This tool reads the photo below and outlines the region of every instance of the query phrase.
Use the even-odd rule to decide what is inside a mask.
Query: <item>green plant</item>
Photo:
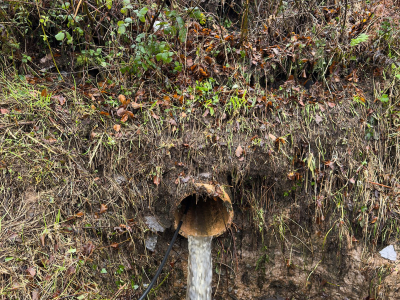
[[[32,60],[31,56],[30,56],[23,54],[22,55],[22,61],[21,59],[22,63],[27,63],[28,61],[31,62]]]
[[[97,48],[96,50],[92,49],[86,50],[82,50],[80,55],[78,55],[77,60],[77,66],[81,66],[86,65],[86,66],[95,65],[100,65],[103,67],[105,67],[109,65],[105,60],[105,58],[100,54],[102,54],[102,50],[101,48]]]
[[[245,97],[246,93],[246,90],[241,97],[237,96],[239,95],[231,96],[228,102],[227,103],[226,110],[228,110],[231,114],[231,112],[240,111],[241,109],[246,107],[246,105],[247,101]]]
[[[382,94],[379,98],[379,99],[382,103],[386,103],[389,102],[389,96],[386,94]]]
[[[357,38],[353,39],[352,39],[350,43],[351,47],[354,47],[358,45],[363,42],[368,41],[369,37],[369,35],[364,33],[360,34]]]
[[[364,106],[365,106],[365,98],[359,95],[354,95],[353,97],[353,101]]]
[[[137,36],[136,41],[131,47],[135,52],[134,56],[126,66],[121,68],[122,73],[128,72],[132,74],[136,74],[139,76],[151,68],[157,69],[157,65],[155,63],[153,58],[155,57],[157,61],[161,61],[166,64],[172,62],[172,57],[174,54],[174,52],[170,51],[170,46],[167,42],[163,41],[158,41],[155,35],[142,33]]]

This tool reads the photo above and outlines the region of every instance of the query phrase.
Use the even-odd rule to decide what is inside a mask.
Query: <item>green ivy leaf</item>
[[[137,15],[140,20],[140,21],[144,23],[145,21],[145,16],[148,10],[148,8],[147,7],[143,7],[140,11],[135,11]]]
[[[65,35],[65,33],[61,31],[61,32],[58,33],[55,37],[58,41],[62,41],[64,39]]]
[[[382,94],[382,95],[379,99],[381,102],[386,103],[389,101],[389,98],[387,94]]]
[[[70,7],[70,3],[68,2],[66,2],[62,4],[62,8],[64,9],[68,9]]]
[[[114,0],[106,0],[106,5],[108,9],[111,9],[113,1]]]
[[[160,61],[162,58],[162,54],[164,53],[158,53],[156,56],[157,61]]]
[[[179,38],[181,42],[184,42],[186,38],[186,34],[187,30],[183,18],[178,16],[177,18],[176,16],[176,20],[178,24],[179,32]]]
[[[125,34],[126,30],[126,29],[125,25],[121,25],[120,27],[119,25],[118,32],[118,33],[122,35],[123,34]]]

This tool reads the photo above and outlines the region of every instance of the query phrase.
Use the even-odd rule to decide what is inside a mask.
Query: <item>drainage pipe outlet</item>
[[[174,226],[176,229],[180,221],[183,216],[183,224],[179,232],[183,236],[187,238],[189,236],[218,236],[225,232],[232,222],[233,216],[234,215],[230,198],[221,185],[215,185],[200,183],[195,183],[195,192],[187,194],[182,198],[178,200],[174,213]],[[187,206],[189,206],[186,215],[184,214]]]

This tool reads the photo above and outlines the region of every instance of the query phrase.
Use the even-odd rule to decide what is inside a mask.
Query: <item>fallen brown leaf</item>
[[[42,245],[44,248],[45,244],[45,236],[43,233],[41,236],[40,234],[40,238],[39,236]]]
[[[318,125],[324,120],[318,115],[316,115],[315,120]]]
[[[121,123],[122,122],[124,123],[128,120],[129,116],[128,114],[124,114],[121,119]]]
[[[0,114],[9,114],[9,110],[4,108],[0,108]]]
[[[276,141],[276,137],[274,135],[270,134],[268,134],[269,138],[274,142]]]
[[[90,256],[94,250],[95,248],[94,244],[90,241],[87,241],[89,242],[82,247],[82,251],[85,256]]]
[[[126,102],[126,97],[123,95],[121,93],[118,97],[118,99],[121,103],[123,106]]]
[[[143,105],[141,104],[135,103],[137,102],[132,102],[131,105],[133,109],[137,109],[142,108]]]
[[[39,298],[40,295],[38,289],[36,289],[32,291],[32,300],[39,300],[40,296]]]
[[[36,270],[32,267],[30,267],[26,269],[26,271],[29,276],[34,277],[36,274]]]
[[[236,150],[235,153],[236,156],[239,157],[241,156],[243,152],[243,148],[239,145]]]
[[[117,110],[117,114],[120,118],[121,117],[126,113],[126,109],[123,107],[121,107]]]
[[[117,124],[116,123],[113,127],[113,129],[117,132],[119,132],[121,128],[121,125]]]
[[[74,267],[73,265],[69,267],[66,272],[66,276],[68,276],[75,273],[76,271],[75,265]]]
[[[155,119],[157,120],[161,118],[158,116],[153,112],[151,112],[151,116]]]
[[[58,102],[61,106],[65,104],[66,100],[66,98],[62,95],[55,95],[51,97],[54,100],[58,101]]]
[[[155,177],[154,175],[153,182],[157,187],[161,182],[161,179],[157,174]]]
[[[101,214],[107,211],[108,208],[107,205],[103,204],[101,204],[100,213]]]

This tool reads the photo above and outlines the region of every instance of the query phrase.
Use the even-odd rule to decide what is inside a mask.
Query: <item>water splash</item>
[[[188,279],[186,300],[211,300],[212,265],[211,252],[211,244],[212,236],[204,237],[189,236],[188,239],[189,248],[188,271]]]

